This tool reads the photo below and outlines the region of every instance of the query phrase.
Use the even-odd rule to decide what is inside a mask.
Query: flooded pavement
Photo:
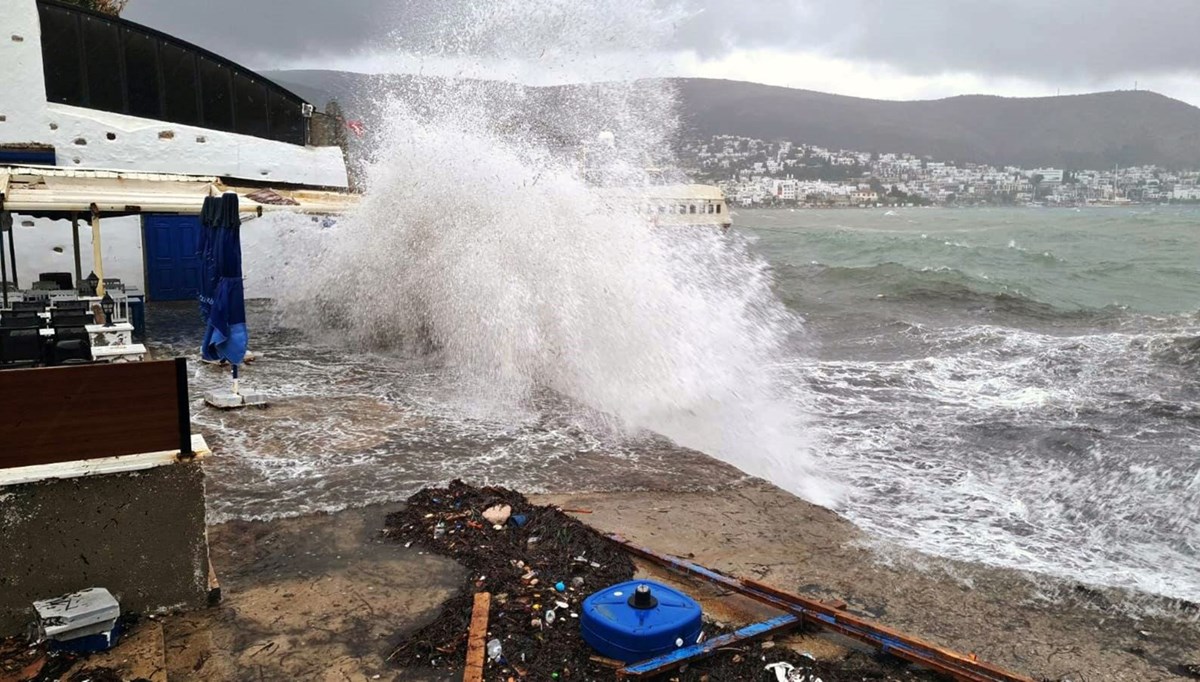
[[[200,363],[199,345],[203,329],[194,303],[152,305],[148,313],[149,346],[156,358],[183,356],[190,361],[193,423],[216,453],[206,465],[210,522],[261,519],[340,509],[402,499],[425,486],[461,477],[480,484],[504,485],[529,492],[570,492],[661,489],[708,490],[715,482],[732,483],[746,479],[746,475],[703,454],[678,447],[654,435],[620,435],[593,414],[548,395],[530,411],[496,413],[472,402],[470,392],[450,379],[447,372],[421,358],[363,353],[333,344],[314,343],[302,333],[276,325],[270,305],[259,301],[248,309],[251,349],[260,359],[242,369],[241,385],[267,395],[270,407],[221,412],[202,403],[204,392],[229,386],[229,369]]]

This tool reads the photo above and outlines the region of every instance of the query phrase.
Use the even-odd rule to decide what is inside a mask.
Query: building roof
[[[254,75],[258,79],[289,95],[300,102],[307,102],[306,98],[253,70],[205,48],[154,28],[116,16],[99,12],[62,0],[37,0],[38,4],[56,6],[75,12],[94,16],[113,23],[129,27],[141,32],[175,44],[199,55],[237,71]]]
[[[220,177],[134,171],[45,167],[0,166],[0,208],[6,211],[45,217],[65,217],[73,213],[89,215],[94,208],[104,215],[128,215],[148,213],[200,214],[205,197],[231,192],[238,194],[242,212],[259,213],[282,211],[319,215],[337,215],[346,213],[358,203],[360,195],[330,190],[231,183]]]

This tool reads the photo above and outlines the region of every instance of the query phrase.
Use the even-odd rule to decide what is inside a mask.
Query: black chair
[[[50,352],[50,364],[55,366],[75,364],[84,364],[93,362],[90,343],[90,336],[83,326],[63,326],[56,327]]]
[[[51,326],[56,328],[63,327],[82,327],[90,324],[94,324],[94,315],[89,312],[74,310],[61,310],[55,309],[51,311]]]
[[[117,291],[125,291],[125,286],[119,278],[104,278],[104,286],[106,290]]]
[[[65,272],[52,272],[48,273],[39,273],[39,282],[51,282],[55,283],[57,290],[72,290],[74,287],[72,274]]]
[[[44,350],[42,337],[37,329],[0,329],[0,367],[7,369],[35,367],[44,363]]]
[[[44,320],[36,311],[5,311],[0,318],[0,328],[9,329],[41,329],[44,325]]]
[[[29,311],[38,312],[44,312],[47,304],[45,301],[37,300],[32,301],[13,301],[10,308],[15,312],[25,312]]]
[[[55,311],[79,311],[90,312],[91,302],[85,300],[67,299],[65,300],[59,300],[55,302],[54,307]]]

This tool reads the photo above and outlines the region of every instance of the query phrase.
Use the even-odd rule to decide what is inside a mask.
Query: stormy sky
[[[502,6],[514,0],[195,0],[132,0],[124,17],[182,37],[258,69],[323,68],[376,72],[415,71],[500,77],[538,83],[585,79],[671,75],[731,78],[868,97],[911,99],[974,93],[1033,96],[1141,87],[1200,105],[1200,51],[1194,48],[1200,21],[1200,0],[1055,0],[523,0],[523,14],[479,32],[480,7]],[[573,69],[560,69],[564,49],[572,53]],[[636,29],[660,21],[651,38]],[[548,69],[547,48],[560,60]],[[447,42],[466,54],[447,55]]]

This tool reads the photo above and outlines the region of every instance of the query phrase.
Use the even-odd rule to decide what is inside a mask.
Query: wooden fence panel
[[[171,361],[108,364],[0,371],[0,469],[143,453],[190,449],[190,440],[181,440],[189,426],[185,363],[181,360]]]

